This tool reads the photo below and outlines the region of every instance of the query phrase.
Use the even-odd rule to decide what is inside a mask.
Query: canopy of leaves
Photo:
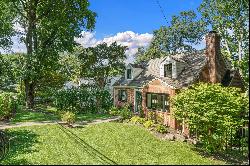
[[[245,95],[241,94],[239,89],[232,87],[223,87],[219,84],[214,84],[200,83],[182,91],[174,97],[172,99],[173,108],[174,112],[174,116],[179,120],[184,121],[189,127],[191,132],[195,132],[204,143],[208,145],[210,149],[208,150],[213,150],[223,148],[225,142],[221,142],[221,138],[225,138],[225,136],[230,129],[235,133],[239,127],[244,125],[248,119],[249,103],[249,99]]]
[[[107,43],[103,43],[99,44],[95,47],[90,47],[82,50],[82,52],[79,56],[81,63],[82,67],[81,68],[81,75],[85,77],[94,78],[99,86],[100,87],[104,87],[106,82],[107,82],[108,77],[113,76],[119,75],[125,68],[125,61],[126,57],[125,52],[127,48],[128,47],[119,45],[115,42],[109,45]]]
[[[203,20],[199,19],[194,11],[184,11],[179,14],[180,15],[175,16],[177,15],[172,16],[171,25],[169,26],[163,26],[159,29],[154,31],[153,35],[154,35],[153,39],[148,49],[141,51],[144,49],[140,48],[138,52],[136,56],[137,56],[137,61],[146,60],[159,57],[178,53],[183,52],[188,52],[196,50],[193,46],[200,43],[202,40],[207,31],[205,24]]]
[[[220,35],[222,40],[222,50],[221,48],[222,53],[230,59],[235,67],[240,67],[241,73],[244,77],[247,84],[249,81],[249,64],[248,66],[249,60],[249,0],[230,0],[226,1],[222,0],[203,0],[199,10],[202,15],[202,19],[206,22],[207,25],[211,26],[213,30],[217,31]]]

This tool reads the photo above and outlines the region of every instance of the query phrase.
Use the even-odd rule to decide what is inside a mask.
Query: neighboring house
[[[68,81],[64,84],[64,88],[66,89],[70,89],[74,87],[76,88],[82,85],[95,85],[95,83],[94,79],[88,78],[81,78],[78,83],[74,83],[73,81]],[[113,91],[113,84],[119,79],[121,78],[119,77],[110,77],[107,82],[105,88],[107,90],[110,92],[111,95]]]
[[[188,131],[186,127],[180,126],[180,124],[171,114],[172,110],[170,108],[170,97],[175,95],[181,89],[186,88],[193,84],[198,82],[221,83],[225,86],[233,86],[238,87],[244,90],[243,81],[238,71],[239,70],[233,70],[229,62],[222,57],[220,50],[220,37],[216,32],[212,31],[206,35],[206,49],[202,51],[198,51],[194,53],[184,54],[179,54],[160,58],[152,59],[147,62],[140,64],[128,64],[126,69],[125,76],[121,77],[114,85],[114,89],[113,93],[114,99],[114,104],[121,102],[127,102],[133,105],[134,114],[138,112],[141,107],[146,115],[149,111],[154,111],[159,115],[164,116],[164,123],[174,129],[181,130],[188,135]]]

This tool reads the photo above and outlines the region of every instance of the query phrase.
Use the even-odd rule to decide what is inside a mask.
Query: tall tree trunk
[[[34,108],[34,87],[35,89],[34,83],[26,79],[25,81],[24,79],[25,88],[25,92],[26,96],[25,100],[26,98],[26,107],[32,109]]]
[[[27,14],[28,24],[27,30],[26,41],[27,57],[27,70],[32,70],[32,65],[34,65],[31,60],[33,57],[33,53],[36,48],[37,50],[37,44],[36,27],[35,23],[36,19],[36,6],[38,2],[37,0],[33,0],[35,1],[30,1],[27,6],[28,6],[28,10]],[[35,88],[34,77],[30,76],[31,75],[26,75],[26,77],[24,80],[25,87],[26,101],[26,107],[33,109],[34,107],[34,92]]]

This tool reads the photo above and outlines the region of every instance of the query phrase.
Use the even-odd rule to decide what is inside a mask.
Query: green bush
[[[110,109],[113,103],[112,104],[112,99],[110,93],[106,90],[101,90],[95,87],[89,87],[83,86],[79,88],[63,89],[59,90],[53,97],[55,106],[61,111],[67,111],[74,112],[79,113],[77,112],[88,113],[86,112],[97,113],[97,112],[106,113]],[[98,101],[100,101],[98,105],[96,104],[98,99]]]
[[[200,83],[185,90],[181,90],[179,94],[172,98],[172,103],[174,114],[177,120],[184,121],[189,127],[190,132],[197,134],[198,138],[203,144],[205,149],[209,151],[209,152],[220,151],[224,149],[226,145],[226,141],[221,141],[234,136],[240,126],[244,126],[245,123],[248,123],[248,119],[247,119],[249,111],[249,99],[245,95],[241,93],[240,89],[231,87],[223,87],[219,84],[210,84]]]
[[[143,124],[145,121],[145,119],[138,116],[134,116],[130,119],[130,123],[131,122],[135,124]]]
[[[156,114],[156,123],[163,124],[164,123],[164,119],[163,115],[159,114]]]
[[[157,124],[155,128],[156,131],[163,134],[166,133],[167,133],[168,129],[167,126],[166,126],[162,124]]]
[[[15,97],[13,93],[11,93],[1,92],[0,97],[0,120],[3,120],[11,118],[12,114],[15,112],[18,107],[18,103],[16,98],[15,100]]]
[[[154,120],[155,122],[156,118],[156,112],[152,111],[148,111],[147,114],[147,120]]]
[[[146,117],[145,116],[145,114],[141,106],[139,109],[139,116],[142,118]]]
[[[126,104],[121,108],[120,109],[120,113],[119,114],[123,120],[128,119],[130,119],[132,116],[132,111],[130,109],[130,105]]]
[[[76,115],[72,112],[66,111],[68,112],[63,113],[61,118],[63,122],[65,122],[69,125],[73,125],[71,124],[75,123],[76,119]]]
[[[155,124],[153,120],[148,120],[143,123],[143,124],[145,128],[150,128],[154,126]]]
[[[119,115],[120,112],[118,108],[114,106],[110,108],[112,109],[109,110],[109,114],[113,116],[115,116]]]

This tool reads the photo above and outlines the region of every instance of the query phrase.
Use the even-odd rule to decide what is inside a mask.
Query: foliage
[[[150,128],[154,126],[155,124],[153,120],[148,120],[143,123],[143,124],[145,128]]]
[[[119,115],[121,116],[122,120],[129,119],[132,117],[132,112],[130,108],[130,105],[129,104],[125,104],[121,109],[120,107],[120,111]]]
[[[112,105],[112,102],[111,97],[108,91],[104,90],[100,90],[99,88],[93,87],[85,87],[83,86],[79,88],[63,89],[59,90],[53,97],[54,103],[58,109],[58,110],[63,111],[80,112],[84,113],[89,112],[96,112],[100,111],[100,108],[104,110],[103,114],[104,113],[108,110],[109,110]],[[96,98],[98,98],[102,100],[102,105],[99,107],[97,107],[96,102]]]
[[[179,53],[188,52],[196,50],[194,45],[199,44],[202,40],[202,38],[205,34],[207,32],[204,21],[199,19],[194,11],[184,11],[177,15],[172,16],[171,22],[171,26],[163,26],[159,29],[154,31],[153,35],[154,35],[153,39],[148,49],[142,48],[138,49],[138,53],[136,55],[136,61],[139,62],[151,59],[174,54]]]
[[[118,108],[114,106],[113,105],[109,111],[109,114],[113,116],[115,116],[119,115],[120,112]]]
[[[139,116],[142,118],[146,117],[145,116],[145,114],[141,106],[139,109]]]
[[[147,118],[147,120],[151,120],[155,121],[156,119],[156,112],[154,111],[148,111],[147,114],[146,120]]]
[[[244,125],[248,121],[249,101],[247,97],[240,93],[240,89],[235,88],[231,87],[223,87],[219,84],[214,84],[200,83],[189,88],[190,89],[183,90],[172,99],[172,103],[174,112],[174,116],[179,120],[183,121],[189,126],[190,132],[197,133],[198,136],[204,144],[205,148],[210,151],[218,151],[223,149],[225,145],[225,142],[220,140],[226,140],[225,136],[229,137],[232,134],[232,138],[239,127]],[[226,133],[231,129],[233,133]]]
[[[73,125],[71,124],[75,123],[76,119],[76,115],[72,112],[66,111],[68,112],[63,113],[62,116],[62,121],[66,122],[68,125]]]
[[[135,124],[143,124],[146,120],[145,119],[138,116],[134,116],[130,119],[130,123],[131,122]]]
[[[247,85],[249,81],[249,25],[249,0],[232,0],[228,1],[220,0],[203,0],[202,4],[200,5],[199,10],[202,16],[202,18],[208,26],[211,26],[213,30],[218,31],[222,39],[222,53],[228,57],[233,63],[234,67],[240,67],[241,73],[244,77]]]
[[[63,0],[65,1],[57,0],[47,0],[40,2],[36,0],[25,1],[21,0],[2,0],[0,4],[0,8],[5,10],[0,12],[1,23],[0,26],[1,29],[0,36],[1,41],[10,39],[12,33],[21,34],[16,37],[19,37],[20,41],[24,43],[27,51],[24,57],[24,64],[20,70],[23,70],[22,79],[25,85],[26,99],[26,105],[32,109],[34,105],[34,94],[40,78],[46,77],[47,72],[55,70],[58,68],[58,64],[59,52],[63,52],[66,51],[71,52],[76,45],[74,38],[79,37],[84,29],[91,30],[94,28],[96,14],[89,9],[89,4],[88,0],[83,1],[75,0]],[[14,26],[18,26],[17,31],[14,30]],[[12,17],[8,17],[10,13]]]
[[[93,47],[83,48],[81,54],[80,52],[79,57],[81,64],[81,76],[85,77],[94,78],[99,88],[103,89],[108,81],[109,77],[115,76],[121,74],[123,71],[125,67],[125,63],[124,62],[126,58],[125,52],[127,48],[128,47],[119,45],[115,42],[109,45],[107,43],[103,43],[99,44],[95,47]]]
[[[14,94],[12,93],[1,92],[0,95],[0,120],[2,120],[9,119],[16,110],[17,110],[18,106],[17,100],[15,98]]]
[[[156,114],[156,123],[163,124],[164,122],[164,116],[161,114]]]
[[[168,129],[165,125],[161,124],[157,124],[155,128],[156,131],[163,134],[166,133],[167,133]]]

